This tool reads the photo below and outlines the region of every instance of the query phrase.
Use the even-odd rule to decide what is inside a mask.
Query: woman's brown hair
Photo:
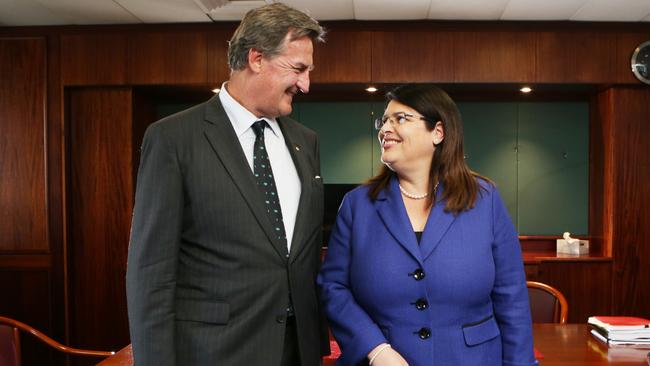
[[[490,180],[471,171],[464,160],[463,137],[463,128],[460,113],[456,105],[446,92],[439,88],[432,85],[416,84],[407,84],[396,88],[386,94],[387,102],[393,100],[413,108],[426,118],[425,122],[428,130],[433,130],[437,122],[442,122],[444,133],[444,140],[436,145],[430,171],[428,205],[430,206],[437,200],[435,187],[438,182],[444,187],[443,193],[441,198],[446,201],[445,211],[456,214],[472,208],[476,201],[480,188],[477,178],[482,179],[491,184]],[[366,183],[370,186],[369,195],[372,200],[376,199],[380,191],[388,188],[390,179],[397,174],[384,165],[379,174],[372,178]]]

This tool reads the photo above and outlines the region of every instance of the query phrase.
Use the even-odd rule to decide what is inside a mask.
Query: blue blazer
[[[474,208],[456,215],[444,212],[445,202],[440,199],[432,208],[419,245],[411,225],[398,186],[397,178],[393,178],[388,186],[373,203],[368,196],[368,186],[362,186],[348,193],[343,200],[329,244],[327,255],[318,278],[322,298],[332,331],[342,350],[338,365],[355,365],[367,362],[366,355],[380,343],[387,342],[413,366],[446,365],[535,365],[530,311],[520,246],[517,235],[498,192],[492,185],[480,180],[481,190]]]

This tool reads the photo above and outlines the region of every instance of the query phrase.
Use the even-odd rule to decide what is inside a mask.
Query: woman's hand
[[[368,355],[368,359],[372,362],[371,365],[374,366],[408,366],[408,364],[404,358],[396,351],[391,348],[389,344],[383,343],[373,349]]]

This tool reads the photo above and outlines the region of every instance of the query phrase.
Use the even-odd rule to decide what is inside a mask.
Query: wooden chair
[[[554,323],[567,324],[568,302],[561,292],[553,287],[543,283],[532,281],[527,281],[527,286],[529,294],[529,299],[533,323]]]
[[[28,333],[53,348],[66,354],[83,356],[104,357],[108,357],[116,353],[114,352],[98,351],[78,349],[65,346],[55,341],[36,329],[23,323],[10,318],[0,316],[0,365],[7,366],[21,366],[20,331]]]

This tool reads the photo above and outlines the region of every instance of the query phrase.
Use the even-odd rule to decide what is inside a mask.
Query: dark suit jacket
[[[322,325],[315,281],[320,262],[323,189],[320,173],[318,139],[314,132],[288,118],[278,120],[301,181],[302,191],[296,220],[291,252],[287,252],[286,245],[276,240],[259,191],[238,139],[217,96],[209,101],[154,123],[148,129],[143,140],[127,269],[127,292],[130,327],[134,358],[137,365],[157,366],[172,365],[279,365],[282,354],[289,292],[293,297],[302,365],[317,365],[327,343],[327,333]]]

